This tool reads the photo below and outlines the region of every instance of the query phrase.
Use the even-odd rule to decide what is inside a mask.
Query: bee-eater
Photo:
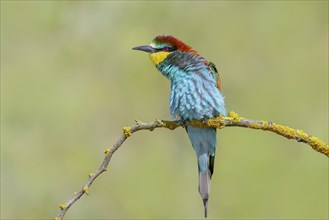
[[[195,119],[202,120],[215,117],[221,115],[226,115],[226,111],[224,102],[224,98],[221,92],[221,88],[220,79],[215,65],[199,55],[199,53],[186,44],[174,37],[169,35],[158,35],[149,45],[135,47],[132,49],[143,51],[149,53],[150,59],[159,71],[167,78],[171,81],[170,106],[170,112],[173,117],[185,121],[189,121]],[[197,157],[199,177],[199,192],[202,198],[205,212],[205,217],[207,217],[208,200],[210,193],[210,182],[214,169],[216,142],[216,128],[200,128],[189,126],[185,127]]]

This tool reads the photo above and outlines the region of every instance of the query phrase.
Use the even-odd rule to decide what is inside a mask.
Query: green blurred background
[[[158,34],[171,34],[191,45],[207,59],[216,63],[220,71],[228,110],[234,110],[247,118],[268,120],[304,130],[328,142],[328,1],[233,1],[197,1],[126,1],[1,1],[1,219],[26,219],[53,218],[59,211],[58,205],[67,201],[84,183],[88,174],[96,169],[103,159],[103,151],[120,137],[122,127],[134,124],[134,120],[151,121],[157,118],[170,120],[168,98],[171,85],[152,65],[146,54],[130,50],[132,47],[147,44]],[[225,219],[328,219],[328,159],[304,144],[286,139],[272,133],[240,128],[226,128],[218,132],[219,144],[209,206],[209,217]],[[132,136],[114,156],[108,171],[98,178],[91,187],[89,196],[85,196],[68,211],[65,219],[170,218],[203,218],[203,206],[197,188],[197,168],[195,155],[183,128],[173,131],[158,129],[153,132],[141,131]]]

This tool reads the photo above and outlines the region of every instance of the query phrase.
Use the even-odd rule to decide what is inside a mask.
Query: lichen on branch
[[[260,129],[266,131],[270,131],[284,137],[308,144],[316,151],[329,157],[329,145],[320,139],[308,134],[302,130],[290,128],[290,127],[262,120],[260,121],[243,118],[236,113],[231,111],[227,117],[220,116],[218,117],[205,120],[179,121],[168,121],[156,119],[154,122],[143,122],[136,120],[136,124],[131,127],[124,127],[122,135],[112,147],[105,150],[105,156],[99,168],[93,172],[88,174],[88,179],[78,192],[74,193],[73,197],[66,202],[59,205],[60,211],[54,219],[57,220],[61,220],[72,205],[85,194],[88,194],[89,189],[95,179],[107,169],[109,163],[116,150],[121,147],[125,140],[132,136],[136,132],[142,130],[147,130],[152,131],[157,128],[165,128],[173,130],[179,127],[190,126],[200,127],[202,128],[211,127],[221,129],[225,127],[241,127],[255,129]]]
[[[290,127],[262,120],[263,121],[257,121],[249,119],[246,119],[242,117],[238,116],[238,114],[234,112],[230,112],[228,117],[219,117],[212,119],[208,119],[207,123],[210,127],[223,128],[223,126],[235,126],[248,128],[255,129],[260,129],[266,131],[270,131],[287,138],[296,140],[296,141],[305,143],[309,145],[316,151],[325,155],[329,158],[329,146],[325,142],[318,138],[308,134],[302,130],[290,128]]]

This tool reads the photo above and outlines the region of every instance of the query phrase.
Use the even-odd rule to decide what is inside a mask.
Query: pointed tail
[[[198,163],[199,181],[199,192],[203,201],[204,208],[205,212],[205,217],[207,217],[208,200],[210,193],[210,188],[211,182],[210,184],[211,177],[214,171],[215,152],[216,146],[216,129],[212,128],[203,128],[187,127],[186,129],[194,149],[196,154]]]
[[[199,171],[199,192],[203,201],[205,213],[205,218],[207,218],[207,217],[208,199],[210,194],[210,190],[211,184],[210,178],[211,174],[209,170],[208,170],[204,172]]]

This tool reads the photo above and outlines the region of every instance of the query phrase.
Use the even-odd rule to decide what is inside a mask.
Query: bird
[[[224,97],[221,91],[221,81],[215,63],[209,62],[190,46],[172,35],[158,35],[153,39],[149,45],[138,46],[131,49],[147,52],[152,62],[155,66],[166,78],[170,80],[171,88],[169,99],[170,113],[173,118],[186,122],[194,120],[204,120],[220,116],[226,116],[226,110],[224,101]],[[196,155],[198,164],[198,190],[203,202],[204,210],[204,217],[207,218],[208,208],[208,201],[210,194],[211,178],[214,171],[215,153],[217,144],[215,128],[200,128],[187,125],[185,128]]]

